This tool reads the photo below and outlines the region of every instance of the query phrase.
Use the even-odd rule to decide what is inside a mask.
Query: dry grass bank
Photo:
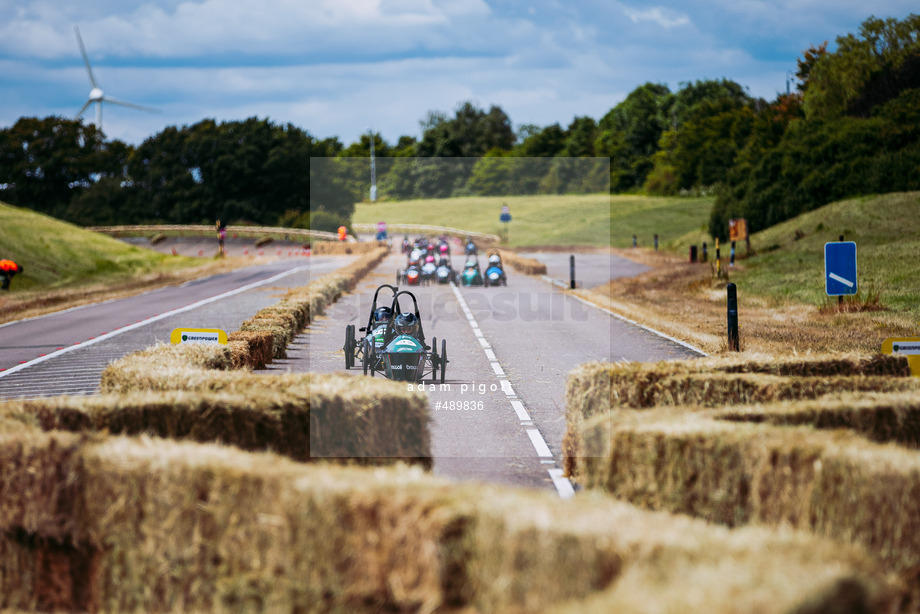
[[[714,277],[711,263],[689,264],[687,257],[644,249],[614,249],[612,253],[651,266],[652,270],[633,278],[617,279],[600,288],[573,291],[590,301],[697,347],[711,355],[727,354],[727,331],[726,280]],[[896,311],[856,311],[853,305],[845,303],[842,311],[837,311],[835,302],[829,301],[824,305],[810,305],[752,297],[739,290],[739,331],[742,354],[763,354],[775,357],[842,352],[877,353],[886,337],[908,337],[916,335],[917,323],[910,314]],[[743,270],[745,261],[740,261],[734,270]],[[814,283],[821,283],[820,276]]]

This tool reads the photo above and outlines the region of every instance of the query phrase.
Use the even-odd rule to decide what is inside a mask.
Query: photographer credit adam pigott
[[[407,391],[412,392],[416,391],[425,392],[457,392],[462,395],[471,395],[475,394],[484,395],[488,392],[497,392],[501,390],[501,386],[497,383],[485,384],[487,383],[464,383],[455,385],[448,383],[431,383],[419,382],[408,384]]]

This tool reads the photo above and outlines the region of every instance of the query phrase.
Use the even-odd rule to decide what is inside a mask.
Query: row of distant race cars
[[[478,250],[472,239],[468,240],[465,247],[465,262],[462,271],[458,271],[452,266],[449,242],[445,236],[434,242],[424,238],[416,240],[414,244],[410,244],[407,237],[403,241],[402,250],[407,256],[406,268],[396,273],[396,283],[412,286],[434,283],[443,284],[452,283],[465,286],[507,286],[507,278],[499,250],[490,250],[487,259],[489,264],[483,274],[478,259]]]

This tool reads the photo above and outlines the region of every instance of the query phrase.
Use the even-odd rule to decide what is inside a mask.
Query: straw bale
[[[814,354],[783,356],[779,357],[754,354],[742,354],[727,356],[675,361],[662,361],[650,363],[622,362],[615,364],[615,372],[632,374],[654,372],[676,375],[683,373],[757,373],[783,376],[888,376],[909,378],[911,374],[907,360],[903,356],[880,354],[836,353],[832,354]]]
[[[571,372],[567,383],[566,410],[567,432],[563,440],[564,464],[567,475],[576,477],[580,440],[579,429],[583,421],[597,415],[625,409],[642,409],[666,405],[715,407],[725,405],[764,403],[786,400],[814,399],[833,394],[917,391],[920,386],[915,378],[905,376],[901,371],[902,361],[880,355],[869,357],[862,356],[791,358],[773,362],[732,358],[648,363],[588,363]]]
[[[610,412],[611,396],[611,380],[609,373],[611,367],[609,363],[594,362],[580,365],[569,373],[566,386],[566,403],[565,412],[567,428],[562,444],[564,460],[564,472],[571,477],[575,477],[577,470],[577,459],[583,455],[580,451],[581,439],[581,426],[584,421],[595,415],[605,415]]]
[[[529,275],[545,275],[547,271],[546,264],[535,259],[520,256],[514,252],[507,250],[499,250],[503,261],[519,272]]]
[[[381,248],[381,244],[377,242],[341,242],[317,241],[311,243],[311,250],[314,255],[340,255],[361,254],[370,253]]]
[[[287,345],[292,341],[296,333],[293,327],[293,318],[289,318],[279,315],[264,315],[260,313],[248,319],[241,324],[239,330],[246,332],[267,332],[271,334],[273,340],[272,357],[278,359],[285,358]]]
[[[42,429],[134,435],[144,433],[165,438],[221,443],[252,451],[272,451],[302,462],[321,460],[361,464],[390,464],[401,461],[430,468],[431,462],[428,404],[424,393],[407,391],[405,386],[390,381],[338,375],[292,374],[265,376],[228,372],[222,390],[159,390],[155,392],[124,392],[91,397],[58,397],[0,403],[0,423],[14,415],[25,424],[39,425]],[[220,380],[208,378],[202,384],[211,385]]]
[[[861,545],[893,571],[908,576],[915,573],[920,557],[920,455],[896,446],[874,444],[848,430],[819,431],[808,427],[783,427],[716,420],[702,412],[663,409],[631,414],[628,420],[620,416],[598,416],[583,424],[584,447],[594,458],[578,470],[587,488],[597,488],[649,509],[685,513],[732,527],[752,523],[800,528],[835,539]],[[920,594],[917,578],[906,578],[915,600]]]
[[[311,321],[309,300],[306,300],[295,293],[289,292],[283,299],[273,306],[266,309],[272,311],[276,311],[289,314],[295,319],[295,330],[298,332],[302,331]]]
[[[233,369],[238,369],[246,367],[253,369],[263,369],[272,361],[273,345],[273,338],[270,333],[262,331],[242,331],[238,330],[228,334],[228,344],[230,348]]]
[[[910,366],[905,356],[878,354],[868,356],[859,354],[830,354],[832,355],[790,356],[778,358],[770,357],[759,358],[755,357],[744,360],[725,359],[712,361],[715,369],[729,373],[765,373],[784,376],[884,376],[911,377]]]
[[[796,376],[785,376],[757,373],[669,373],[649,371],[620,371],[611,373],[611,404],[627,408],[643,408],[665,405],[695,405],[716,406],[729,404],[758,403],[784,400],[818,398],[830,394],[845,392],[877,392],[918,390],[918,384],[911,378],[893,378],[889,376]]]
[[[75,455],[83,443],[83,437],[67,433],[46,433],[37,429],[25,427],[19,430],[0,433],[0,529],[18,528],[30,533],[39,533],[47,538],[59,540],[65,539],[73,529],[72,505],[77,494],[74,484],[67,479]]]
[[[891,442],[914,449],[920,448],[920,399],[915,392],[897,392],[893,393],[865,393],[836,395],[816,400],[794,401],[720,408],[710,414],[716,419],[741,422],[752,422],[794,426],[810,425],[818,429],[851,429],[878,443]]]
[[[82,468],[85,505],[80,514],[84,542],[104,544],[106,555],[99,572],[105,606],[116,611],[183,610],[232,611],[416,611],[438,601],[442,580],[441,551],[452,538],[449,530],[461,513],[446,506],[447,486],[414,487],[413,482],[427,482],[420,473],[386,474],[324,470],[314,471],[268,455],[245,455],[221,448],[113,439],[86,451]]]
[[[234,365],[230,348],[224,345],[191,343],[173,345],[161,343],[111,362],[102,372],[100,378],[100,393],[127,392],[141,390],[192,389],[200,388],[205,385],[202,380],[214,379],[215,383],[211,388],[221,388],[221,380],[234,379],[241,373],[245,376],[246,372],[228,371]]]
[[[456,485],[409,468],[368,469],[303,466],[269,454],[248,454],[218,446],[177,443],[141,438],[111,437],[99,442],[86,441],[63,470],[64,482],[73,485],[70,541],[100,552],[92,581],[100,610],[124,612],[171,611],[237,612],[242,611],[466,611],[543,612],[562,600],[583,599],[602,589],[622,598],[641,590],[649,600],[666,591],[672,611],[700,611],[687,604],[734,604],[735,611],[786,612],[849,585],[856,596],[845,603],[881,613],[895,595],[876,565],[859,551],[803,535],[781,534],[750,528],[735,532],[692,519],[647,512],[608,498],[588,495],[564,502],[549,493],[472,484]],[[22,607],[27,604],[6,600],[4,607]],[[35,467],[20,465],[17,470],[27,473]]]

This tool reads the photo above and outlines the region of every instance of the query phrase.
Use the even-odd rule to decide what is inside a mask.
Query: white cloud
[[[659,7],[643,10],[638,10],[627,7],[624,7],[624,11],[629,18],[635,23],[645,21],[649,21],[667,29],[691,24],[689,17],[685,14],[670,9]]]
[[[170,125],[192,124],[204,118],[239,120],[254,116],[297,125],[321,138],[337,136],[347,145],[371,126],[391,142],[403,134],[419,136],[419,122],[431,109],[450,113],[466,99],[485,107],[499,104],[517,125],[524,123],[567,125],[576,116],[600,117],[647,80],[677,89],[680,82],[725,77],[750,87],[752,94],[769,98],[784,87],[784,72],[803,48],[855,30],[870,15],[902,17],[915,9],[916,0],[879,0],[870,8],[857,0],[656,0],[648,4],[635,0],[536,0],[525,5],[502,0],[221,0],[93,0],[85,5],[54,0],[0,0],[0,71],[4,96],[0,97],[0,126],[11,125],[19,116],[73,115],[85,99],[89,87],[72,29],[78,23],[100,85],[114,96],[162,109],[160,116],[114,107],[106,109],[105,130],[112,137],[136,143]]]

